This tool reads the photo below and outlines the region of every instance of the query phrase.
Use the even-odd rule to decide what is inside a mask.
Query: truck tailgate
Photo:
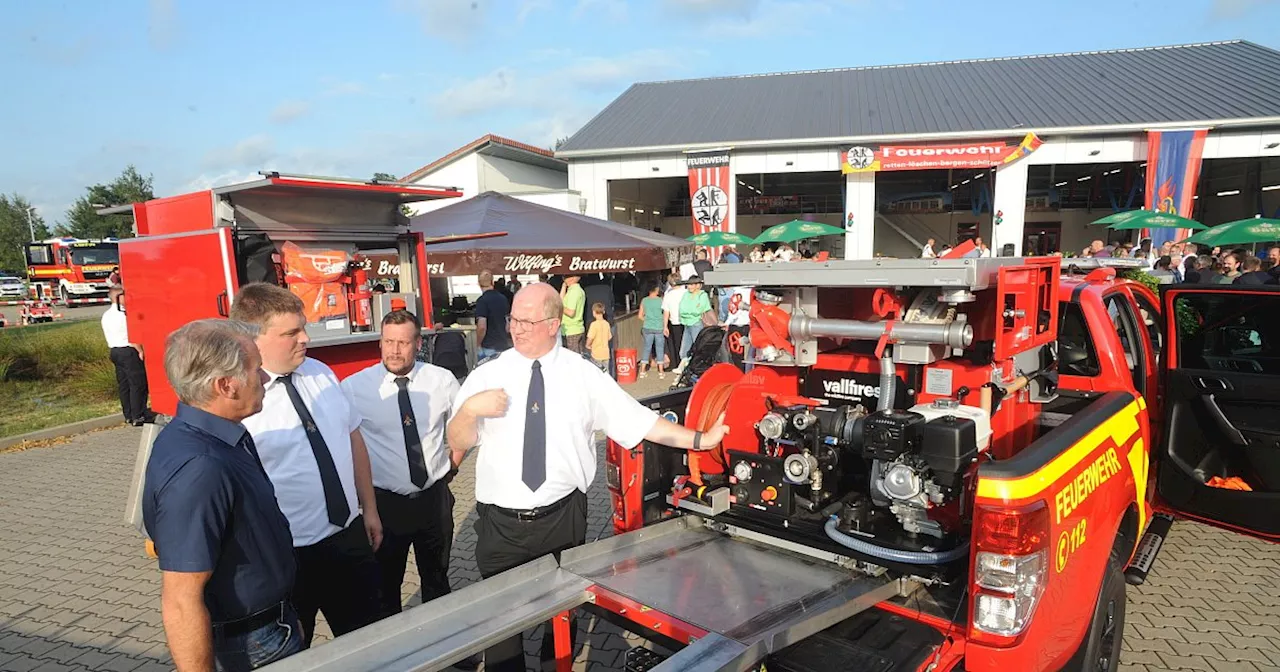
[[[886,577],[866,577],[804,556],[747,542],[706,528],[702,519],[691,515],[563,552],[559,566],[549,556],[470,586],[264,668],[279,672],[291,670],[439,670],[515,632],[531,628],[560,612],[594,601],[597,591],[608,591],[707,633],[655,669],[662,670],[746,670],[765,657],[900,593],[900,582]]]

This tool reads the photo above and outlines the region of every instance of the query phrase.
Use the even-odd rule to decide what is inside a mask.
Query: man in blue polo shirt
[[[164,361],[166,375],[180,402],[175,418],[157,436],[146,470],[143,503],[144,524],[155,546],[162,572],[162,620],[175,667],[182,672],[215,670],[251,670],[302,650],[301,628],[288,596],[295,579],[295,563],[289,523],[279,509],[272,484],[261,466],[252,437],[240,421],[262,410],[265,380],[254,338],[257,330],[244,323],[226,320],[202,320],[188,324],[168,337]]]

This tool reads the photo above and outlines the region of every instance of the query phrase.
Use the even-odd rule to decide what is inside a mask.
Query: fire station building
[[[754,236],[775,223],[801,218],[845,227],[845,235],[822,238],[817,244],[836,258],[915,257],[928,237],[947,244],[979,235],[996,254],[1077,253],[1093,239],[1121,240],[1128,234],[1086,225],[1112,211],[1155,206],[1213,225],[1258,214],[1280,217],[1280,51],[1243,40],[1166,47],[786,73],[634,84],[567,141],[555,155],[568,163],[568,188],[580,193],[586,214],[683,237],[714,228]]]

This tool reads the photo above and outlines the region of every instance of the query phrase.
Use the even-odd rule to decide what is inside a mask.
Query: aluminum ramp
[[[700,672],[748,670],[768,655],[901,593],[905,584],[895,579],[858,575],[830,563],[743,540],[708,528],[701,517],[690,515],[563,552],[559,565],[551,555],[470,586],[264,668],[274,672],[360,670],[417,671],[441,670],[514,633],[528,630],[564,611],[594,602],[599,590],[624,597],[708,633],[654,668],[661,671],[696,670]]]

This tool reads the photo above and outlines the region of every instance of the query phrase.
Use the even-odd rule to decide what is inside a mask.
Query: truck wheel
[[[1119,660],[1122,646],[1126,600],[1126,586],[1122,564],[1116,557],[1110,557],[1105,570],[1101,590],[1085,640],[1064,669],[1076,672],[1111,672],[1119,669]]]
[[[70,296],[68,291],[66,287],[60,287],[60,296],[61,302],[63,306],[70,306],[69,299],[70,301]]]

